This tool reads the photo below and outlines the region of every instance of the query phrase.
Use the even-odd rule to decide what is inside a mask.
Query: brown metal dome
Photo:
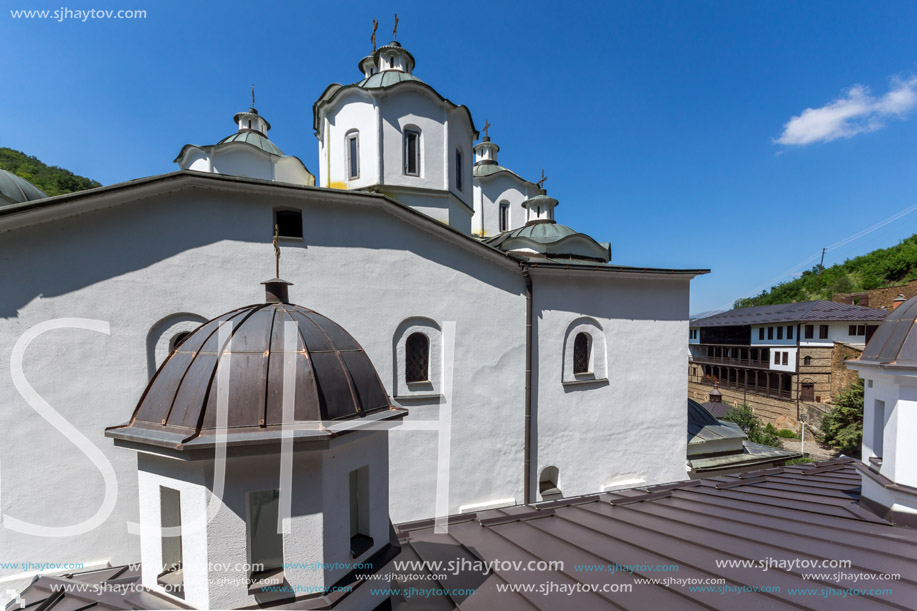
[[[917,295],[891,311],[875,332],[865,348],[859,361],[904,367],[917,367]]]
[[[297,437],[328,436],[328,429],[322,422],[365,418],[375,414],[381,419],[404,415],[406,410],[393,408],[375,369],[367,354],[348,332],[325,316],[303,307],[286,303],[286,284],[276,280],[268,283],[268,303],[249,306],[228,312],[204,324],[178,344],[150,381],[135,410],[129,424],[107,430],[107,435],[118,439],[180,449],[210,446],[217,431],[217,386],[226,366],[228,396],[227,431],[229,443],[252,443],[279,438],[284,423],[282,403],[284,380],[284,361],[288,354],[284,334],[290,321],[295,324],[295,390],[293,404],[293,421],[286,425],[295,429]]]

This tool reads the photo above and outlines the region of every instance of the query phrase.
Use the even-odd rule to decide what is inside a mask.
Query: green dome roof
[[[0,204],[22,203],[29,201],[47,198],[49,196],[25,179],[5,170],[0,170]]]
[[[227,137],[221,140],[218,144],[237,142],[243,142],[254,146],[268,153],[279,156],[284,156],[283,152],[266,137],[257,132],[253,131],[242,130]]]
[[[386,70],[373,75],[364,79],[356,84],[357,86],[368,89],[387,87],[402,82],[411,81],[423,83],[423,81],[409,73],[396,70]]]
[[[514,251],[531,251],[538,256],[593,260],[607,262],[611,260],[610,245],[597,243],[592,237],[550,220],[534,220],[519,228],[504,232],[484,242],[505,252]]]
[[[578,233],[570,227],[552,222],[533,222],[511,231],[506,234],[506,239],[513,238],[527,238],[545,244],[550,244],[568,236],[574,235]]]

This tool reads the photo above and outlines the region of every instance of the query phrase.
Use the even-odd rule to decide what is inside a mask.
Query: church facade
[[[507,505],[686,479],[684,348],[690,279],[706,270],[647,269],[612,265],[610,246],[554,221],[555,200],[539,186],[496,164],[496,145],[480,137],[468,108],[453,103],[413,75],[415,58],[395,41],[359,62],[362,79],[353,85],[330,85],[313,106],[319,157],[316,175],[270,142],[268,121],[253,108],[234,117],[236,132],[213,146],[185,146],[176,159],[179,171],[52,198],[22,198],[0,205],[0,254],[4,271],[0,300],[0,351],[10,358],[9,374],[0,376],[0,431],[0,549],[10,562],[81,563],[85,569],[139,559],[137,458],[104,440],[104,429],[125,419],[153,374],[195,328],[231,307],[259,301],[257,283],[276,274],[271,238],[277,232],[282,276],[293,283],[300,300],[343,325],[369,355],[393,404],[410,412],[389,435],[389,513],[396,523]],[[0,588],[30,571],[2,569]],[[187,392],[207,392],[203,378]]]

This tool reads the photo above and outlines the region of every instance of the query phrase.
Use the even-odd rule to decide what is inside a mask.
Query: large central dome
[[[248,306],[227,313],[205,323],[178,345],[150,381],[128,425],[108,429],[108,435],[117,439],[180,449],[211,445],[218,426],[217,390],[221,378],[225,379],[228,400],[227,421],[228,442],[256,443],[261,440],[277,438],[284,425],[283,400],[285,360],[292,355],[295,378],[291,421],[286,425],[299,431],[298,436],[328,435],[324,422],[363,418],[376,414],[380,417],[402,415],[405,411],[393,407],[370,359],[355,339],[339,325],[316,311],[277,301]],[[269,291],[278,283],[268,283],[270,300],[275,297]],[[284,336],[291,331],[296,334],[292,339]]]

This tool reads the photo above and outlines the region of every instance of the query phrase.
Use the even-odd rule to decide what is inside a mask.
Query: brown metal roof
[[[180,343],[155,374],[141,398],[128,425],[108,429],[105,435],[118,439],[178,449],[201,446],[204,437],[211,441],[217,429],[217,400],[218,370],[227,366],[228,405],[227,416],[228,442],[255,442],[259,439],[278,435],[284,422],[282,410],[284,359],[288,356],[284,344],[285,323],[293,322],[298,335],[295,339],[295,389],[292,424],[302,423],[316,435],[326,435],[319,422],[360,418],[383,412],[382,416],[407,413],[392,408],[386,391],[369,357],[349,333],[330,319],[304,307],[285,303],[264,303],[233,310],[205,323]],[[229,328],[223,339],[220,335],[220,328]]]
[[[917,367],[917,297],[916,295],[893,310],[875,332],[873,336],[868,343],[859,361],[864,362],[887,364],[908,367]]]
[[[690,327],[742,326],[747,325],[789,322],[849,321],[882,321],[888,315],[887,311],[866,307],[818,300],[814,301],[787,304],[760,306],[736,309],[691,321]]]
[[[432,522],[397,525],[404,560],[564,561],[564,570],[537,571],[499,568],[487,576],[441,571],[440,579],[428,579],[429,586],[404,580],[401,587],[476,588],[475,594],[432,601],[413,596],[396,602],[395,609],[696,609],[829,609],[914,608],[917,597],[917,530],[890,524],[859,506],[860,477],[847,457],[812,465],[797,465],[654,487],[634,489],[457,516],[445,534],[435,534]],[[851,568],[837,569],[717,567],[717,560],[851,560]],[[716,591],[691,591],[688,586],[637,584],[635,579],[652,578],[725,579],[725,587],[774,588],[771,592],[720,593]],[[632,584],[631,592],[543,592],[537,589],[549,583],[575,587]],[[679,565],[674,572],[576,570],[579,566],[614,565]],[[843,575],[804,580],[802,573],[901,574],[900,581],[856,581]],[[826,589],[891,588],[891,594],[883,596],[829,596],[819,592]],[[534,586],[534,592],[500,592],[502,586]],[[418,573],[415,567],[402,572]]]

